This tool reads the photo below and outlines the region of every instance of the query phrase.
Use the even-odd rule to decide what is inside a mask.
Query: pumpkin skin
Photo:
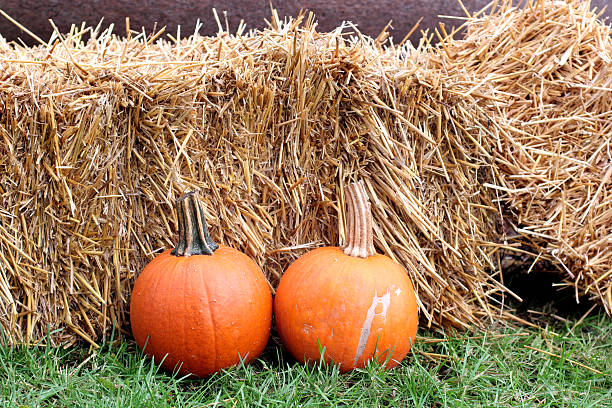
[[[274,308],[277,328],[282,342],[288,350],[298,361],[318,361],[321,355],[319,344],[325,348],[324,361],[338,364],[341,372],[363,367],[375,356],[381,363],[388,359],[387,368],[395,367],[408,353],[415,338],[418,322],[417,305],[412,284],[402,267],[386,256],[377,254],[364,259],[345,255],[339,247],[324,247],[309,252],[294,262],[284,274],[277,289]]]
[[[358,216],[354,213],[348,226],[362,230],[357,233],[349,233],[349,244],[342,249],[337,247],[323,247],[308,252],[291,264],[282,277],[276,292],[274,307],[275,319],[281,341],[287,349],[297,360],[311,363],[320,360],[324,348],[324,361],[338,364],[341,372],[364,367],[370,359],[376,359],[381,363],[387,361],[386,368],[393,368],[407,355],[416,336],[418,321],[418,310],[414,288],[404,268],[387,256],[376,254],[372,243],[370,207],[363,200]],[[356,195],[359,186],[365,195],[362,185],[356,184],[353,191]],[[346,255],[351,252],[364,254],[360,256]]]
[[[239,363],[241,358],[247,363],[257,357],[266,346],[270,332],[272,313],[272,295],[268,284],[261,270],[251,258],[237,250],[226,246],[220,246],[210,255],[175,256],[168,250],[154,258],[144,269],[134,285],[130,305],[130,317],[133,334],[138,346],[157,363],[163,361],[162,366],[169,371],[177,369],[180,374],[191,374],[202,377]]]

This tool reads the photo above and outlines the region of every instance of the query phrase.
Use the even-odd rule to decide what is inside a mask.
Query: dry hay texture
[[[311,17],[282,22],[273,15],[271,27],[263,31],[181,39],[131,32],[127,39],[105,30],[79,27],[34,49],[0,41],[0,321],[10,343],[44,341],[49,329],[52,344],[83,339],[93,343],[103,340],[115,323],[125,331],[131,285],[142,267],[160,251],[173,245],[177,224],[172,202],[187,190],[200,189],[213,237],[254,257],[275,287],[285,267],[307,249],[326,244],[336,245],[343,240],[343,186],[363,178],[373,205],[376,247],[405,265],[417,289],[423,324],[465,327],[512,316],[503,306],[505,294],[499,249],[529,244],[544,257],[555,256],[576,279],[581,290],[610,291],[610,74],[610,30],[582,7],[546,2],[520,12],[503,6],[490,16],[469,18],[466,40],[443,40],[443,47],[434,48],[424,36],[418,48],[363,37],[349,23],[330,33],[318,33]],[[520,72],[497,60],[515,61],[553,38],[563,39],[569,57],[560,65],[558,47],[548,46]],[[535,34],[495,37],[495,27],[520,34],[527,18]],[[563,215],[546,223],[557,206]],[[503,235],[510,223],[512,236]],[[573,257],[572,250],[589,258]],[[530,91],[518,94],[519,85]]]
[[[505,223],[509,226],[505,240],[521,244],[534,254],[531,264],[536,260],[549,260],[564,276],[564,285],[573,285],[577,301],[585,295],[602,300],[608,313],[612,312],[612,27],[597,20],[588,2],[553,2],[528,3],[520,12],[505,3],[493,16],[471,19],[466,36],[460,41],[450,40],[444,46],[448,65],[462,65],[475,85],[472,89],[487,88],[487,94],[500,100],[488,107],[487,114],[494,119],[495,126],[491,129],[499,143],[495,151],[495,163],[500,175],[499,191],[505,204]]]

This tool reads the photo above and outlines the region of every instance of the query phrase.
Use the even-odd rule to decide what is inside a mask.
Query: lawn
[[[133,342],[126,340],[110,342],[94,352],[85,347],[47,348],[0,347],[0,400],[5,407],[159,407],[326,406],[486,407],[612,407],[612,325],[609,318],[601,314],[587,319],[549,325],[539,328],[513,327],[493,327],[486,333],[445,334],[421,331],[413,351],[400,367],[387,371],[375,365],[347,374],[341,374],[333,367],[319,364],[309,367],[296,363],[278,347],[274,338],[262,356],[252,365],[232,368],[206,379],[179,378],[160,370],[137,350]]]

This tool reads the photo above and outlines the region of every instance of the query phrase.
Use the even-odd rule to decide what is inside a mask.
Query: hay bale
[[[53,344],[84,339],[92,343],[104,338],[114,324],[124,329],[131,284],[146,262],[174,242],[177,223],[172,202],[186,190],[201,189],[212,234],[218,241],[242,249],[259,263],[274,286],[289,263],[309,248],[326,244],[337,245],[343,238],[343,185],[357,179],[364,179],[373,204],[376,247],[405,265],[418,290],[422,319],[429,325],[449,324],[464,327],[507,314],[497,302],[504,289],[496,255],[499,245],[496,241],[499,206],[483,183],[498,184],[487,147],[487,118],[473,107],[478,93],[465,94],[474,85],[461,69],[448,70],[426,46],[416,49],[409,44],[382,48],[381,39],[364,38],[349,24],[329,33],[318,33],[311,17],[287,21],[272,20],[271,27],[263,31],[161,40],[160,32],[149,37],[131,31],[125,39],[98,29],[79,27],[34,49],[0,41],[0,320],[11,342],[33,343],[44,338],[48,330],[62,329],[50,337]]]
[[[525,253],[520,247],[527,244],[539,259],[555,260],[577,289],[602,298],[610,311],[611,220],[610,119],[610,27],[601,23],[585,4],[543,0],[518,10],[505,1],[488,17],[469,16],[466,38],[457,41],[440,28],[441,45],[433,49],[425,35],[418,46],[384,44],[384,34],[375,40],[364,36],[348,23],[329,33],[319,33],[311,16],[281,22],[274,14],[269,29],[244,33],[162,39],[162,31],[149,36],[130,31],[124,39],[100,28],[77,27],[32,49],[0,40],[0,321],[10,343],[42,341],[50,328],[52,344],[83,339],[95,345],[116,325],[127,333],[126,312],[132,283],[144,264],[174,242],[177,224],[172,202],[187,190],[201,189],[212,234],[218,241],[241,249],[258,262],[274,286],[291,261],[312,247],[342,242],[344,226],[344,184],[363,178],[373,206],[376,248],[403,263],[416,285],[422,319],[429,326],[451,325],[465,327],[500,318],[514,318],[506,309],[501,249]]]
[[[499,192],[506,205],[505,220],[512,225],[515,234],[506,238],[528,245],[537,260],[547,259],[555,264],[564,277],[564,285],[574,285],[577,299],[585,293],[601,301],[608,312],[612,311],[612,27],[599,20],[601,13],[590,9],[590,2],[540,0],[526,4],[521,10],[505,0],[490,16],[468,18],[466,37],[460,40],[446,39],[441,56],[447,65],[461,65],[471,77],[475,89],[499,98],[486,109],[492,120],[495,151],[495,162],[500,174]]]

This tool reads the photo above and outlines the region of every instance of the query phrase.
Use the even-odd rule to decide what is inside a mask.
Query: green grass
[[[573,329],[570,323],[545,330],[518,328],[493,329],[487,334],[442,335],[435,333],[423,333],[410,356],[398,368],[386,371],[375,365],[347,374],[340,374],[335,367],[320,365],[309,367],[296,363],[277,347],[270,346],[261,358],[251,365],[233,368],[203,380],[180,378],[161,371],[138,351],[132,342],[124,341],[105,346],[93,354],[86,348],[46,348],[0,347],[0,403],[7,407],[182,407],[223,406],[233,407],[254,406],[322,406],[466,407],[612,407],[612,321],[604,316],[590,317]],[[570,359],[603,373],[599,374],[571,363]],[[562,358],[554,357],[528,347],[550,352]]]

